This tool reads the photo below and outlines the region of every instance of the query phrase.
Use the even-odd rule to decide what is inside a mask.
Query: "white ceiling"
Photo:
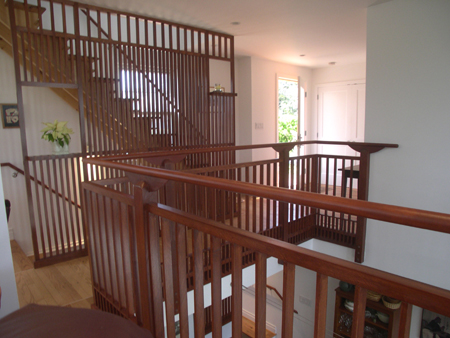
[[[82,2],[167,20],[211,30],[235,35],[235,52],[237,56],[250,55],[281,62],[315,68],[328,66],[330,61],[340,65],[365,62],[366,54],[366,15],[367,7],[391,0],[221,0],[108,0],[80,0]],[[237,21],[240,25],[232,25]]]

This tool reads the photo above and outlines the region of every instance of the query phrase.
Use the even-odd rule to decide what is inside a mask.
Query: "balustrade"
[[[255,263],[256,300],[256,321],[257,335],[261,336],[265,329],[266,315],[263,307],[266,284],[266,259],[273,256],[283,262],[283,299],[293,300],[295,280],[294,268],[298,266],[317,272],[315,330],[317,337],[325,337],[327,286],[329,277],[340,279],[356,285],[355,302],[352,337],[362,337],[364,328],[365,293],[370,290],[401,300],[400,337],[408,337],[411,305],[416,305],[444,315],[450,315],[447,304],[450,300],[450,292],[445,290],[298,247],[294,245],[245,230],[221,220],[208,219],[207,212],[195,214],[181,207],[180,199],[195,200],[198,196],[194,194],[180,194],[180,186],[196,186],[197,192],[215,189],[232,193],[273,199],[278,203],[302,205],[312,209],[320,209],[372,218],[419,228],[450,233],[450,215],[390,206],[364,201],[232,180],[158,168],[149,168],[121,163],[116,158],[116,162],[105,159],[88,159],[88,163],[124,171],[132,174],[135,188],[134,196],[111,189],[113,180],[84,183],[87,206],[86,219],[89,230],[93,267],[94,288],[101,298],[125,317],[134,318],[135,312],[137,323],[151,330],[156,337],[175,337],[175,314],[179,314],[182,337],[187,337],[189,330],[187,318],[193,313],[195,336],[204,336],[206,326],[204,304],[205,298],[211,299],[211,331],[220,336],[222,324],[221,310],[222,294],[230,292],[233,336],[239,336],[242,324],[242,268]],[[283,305],[282,337],[293,337],[293,301],[285,301]],[[225,290],[220,278],[231,273],[231,290]],[[169,200],[163,200],[157,191],[174,192]],[[204,284],[211,284],[211,292],[204,288]],[[165,322],[162,314],[165,307]],[[201,203],[210,201],[201,199]]]

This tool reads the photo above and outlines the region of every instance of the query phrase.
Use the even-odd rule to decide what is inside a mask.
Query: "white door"
[[[327,141],[364,142],[365,106],[365,83],[348,83],[350,84],[332,85],[326,85],[318,87],[318,139]],[[346,146],[323,146],[319,148],[320,153],[338,155],[355,155],[355,152]]]

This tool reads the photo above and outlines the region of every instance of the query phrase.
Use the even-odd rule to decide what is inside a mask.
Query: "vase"
[[[69,153],[68,144],[65,144],[61,147],[59,143],[55,142],[53,144],[53,154],[59,155],[63,154],[67,154]]]

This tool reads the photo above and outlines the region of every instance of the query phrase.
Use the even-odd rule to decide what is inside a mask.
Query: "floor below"
[[[46,305],[51,305],[81,308],[90,308],[94,302],[92,292],[89,262],[88,257],[85,257],[54,265],[37,269],[33,268],[33,260],[26,256],[16,241],[11,241],[11,247],[17,288],[20,308],[31,303]]]

